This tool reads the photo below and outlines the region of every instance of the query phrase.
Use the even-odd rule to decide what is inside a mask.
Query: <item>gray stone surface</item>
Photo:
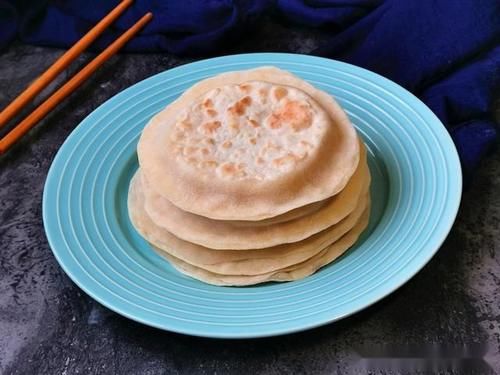
[[[366,373],[368,368],[373,373],[470,373],[485,374],[500,369],[500,194],[500,153],[496,152],[483,165],[471,187],[465,194],[456,224],[439,252],[420,273],[391,296],[348,319],[303,333],[266,339],[233,341],[203,339],[164,332],[135,323],[104,308],[80,291],[61,270],[49,249],[42,226],[41,207],[42,190],[48,168],[57,150],[74,127],[89,113],[107,99],[139,80],[188,61],[163,54],[121,55],[114,58],[82,87],[52,113],[14,149],[0,160],[0,374],[187,374],[263,373],[268,374],[297,373]],[[479,361],[451,361],[434,364],[412,361],[366,363],[357,359],[355,350],[367,345],[378,347],[389,344],[401,349],[411,345],[420,348],[436,345],[487,345],[489,366]],[[0,109],[62,53],[54,49],[15,45],[0,54]],[[230,52],[274,50],[308,53],[326,36],[321,33],[268,24],[262,30]],[[50,88],[63,82],[79,66],[93,55],[86,54]]]

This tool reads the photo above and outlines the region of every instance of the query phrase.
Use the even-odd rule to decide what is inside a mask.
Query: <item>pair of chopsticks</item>
[[[63,100],[75,90],[105,62],[115,54],[133,37],[152,19],[152,13],[147,13],[137,22],[62,86],[58,89],[31,113],[0,140],[0,156],[4,153]],[[39,77],[22,93],[7,106],[0,114],[0,128],[2,127],[51,82],[98,37],[132,4],[133,0],[124,0],[109,13]]]

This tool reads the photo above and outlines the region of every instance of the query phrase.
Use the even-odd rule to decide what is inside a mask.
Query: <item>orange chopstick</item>
[[[152,13],[147,13],[137,22],[96,57],[66,83],[56,91],[13,129],[0,141],[0,156],[4,153],[18,140],[34,126],[39,121],[43,118],[55,107],[81,84],[95,71],[105,62],[117,52],[152,19]]]
[[[108,14],[67,51],[52,65],[0,113],[0,128],[3,126],[55,78],[60,73],[86,49],[95,39],[101,35],[106,28],[112,23],[132,4],[133,0],[124,0]]]

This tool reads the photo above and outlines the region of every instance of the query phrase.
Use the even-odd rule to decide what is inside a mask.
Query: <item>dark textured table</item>
[[[131,321],[102,307],[78,289],[61,270],[51,252],[43,231],[41,205],[43,186],[50,163],[65,138],[84,117],[106,100],[127,87],[149,76],[188,61],[164,54],[122,55],[114,58],[87,83],[54,111],[14,149],[0,160],[0,374],[168,374],[172,373],[205,374],[237,373],[241,374],[322,373],[366,373],[367,367],[374,373],[412,373],[419,371],[486,374],[500,368],[500,152],[495,153],[485,162],[469,190],[465,193],[456,224],[439,252],[418,275],[392,295],[364,311],[342,321],[303,333],[266,339],[231,341],[195,338],[157,330]],[[58,49],[15,45],[0,54],[0,109],[62,53]],[[256,51],[290,51],[308,53],[326,36],[320,33],[267,23],[261,30],[228,53]],[[359,360],[360,348],[384,348],[386,357],[414,357],[400,360]],[[451,360],[422,360],[425,350],[444,348],[452,348]],[[52,90],[93,55],[83,55],[75,65],[46,91]],[[459,349],[468,348],[474,353],[468,357],[483,357],[487,360],[460,358]]]

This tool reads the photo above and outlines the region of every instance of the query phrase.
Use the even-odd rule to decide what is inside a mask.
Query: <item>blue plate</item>
[[[175,68],[142,81],[110,99],[87,117],[68,138],[59,151],[49,171],[43,198],[43,219],[49,243],[60,265],[77,285],[100,303],[125,316],[153,327],[192,335],[227,338],[261,337],[294,332],[332,322],[357,312],[386,296],[406,282],[430,260],[448,234],[458,210],[461,194],[461,170],[456,150],[446,130],[433,113],[413,95],[387,79],[363,69],[336,61],[303,55],[266,53],[229,56],[205,60]],[[129,180],[137,168],[136,145],[141,131],[149,119],[197,81],[222,72],[252,68],[264,65],[273,65],[292,72],[332,95],[338,100],[367,144],[373,181],[371,192],[373,204],[370,226],[354,247],[338,260],[311,276],[299,281],[240,288],[207,285],[178,273],[162,258],[156,255],[133,228],[128,218],[126,202]]]

